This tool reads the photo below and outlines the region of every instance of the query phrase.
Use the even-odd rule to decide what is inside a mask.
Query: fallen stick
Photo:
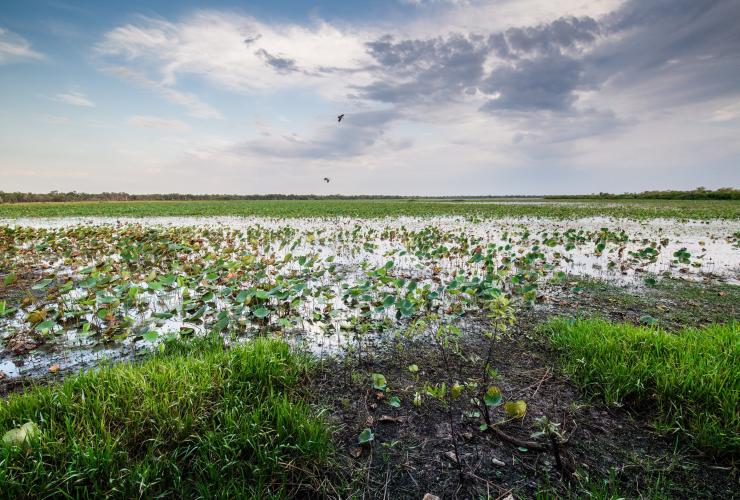
[[[548,451],[549,447],[545,445],[532,441],[528,441],[519,439],[509,435],[505,433],[496,426],[492,424],[492,426],[487,427],[502,440],[515,445],[519,447],[524,447],[529,450],[538,451]]]

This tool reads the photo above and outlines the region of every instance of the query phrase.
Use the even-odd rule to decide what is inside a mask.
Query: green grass
[[[582,313],[594,314],[604,318],[609,312],[620,314],[631,313],[637,316],[649,315],[658,320],[658,325],[667,330],[681,329],[690,326],[698,326],[713,323],[723,323],[740,320],[740,286],[721,282],[699,282],[668,277],[658,277],[655,284],[643,284],[642,291],[634,291],[602,279],[573,275],[569,275],[566,280],[571,288],[581,288],[581,296],[577,300]]]
[[[631,497],[623,491],[629,489],[620,480],[619,474],[612,468],[609,472],[609,476],[605,478],[597,478],[590,475],[587,471],[581,470],[577,471],[577,480],[573,481],[557,483],[551,483],[547,477],[545,484],[541,484],[535,495],[535,500],[546,500],[568,498],[599,500],[623,500]],[[639,498],[648,498],[653,500],[673,498],[668,492],[673,485],[668,480],[659,474],[641,486],[639,493]]]
[[[701,329],[685,329],[675,333],[668,333],[658,329],[611,323],[600,320],[579,320],[553,319],[544,328],[556,348],[560,351],[565,372],[577,383],[591,392],[601,394],[607,402],[624,402],[651,408],[656,407],[660,415],[658,423],[664,430],[681,430],[693,438],[698,445],[722,453],[737,454],[740,450],[740,330],[739,324],[714,325]]]
[[[139,365],[116,365],[68,378],[63,383],[33,389],[21,395],[13,395],[0,405],[0,431],[4,432],[31,420],[41,427],[42,437],[23,448],[0,445],[0,496],[6,498],[66,496],[85,497],[153,498],[159,496],[236,498],[296,495],[298,484],[308,487],[319,467],[326,465],[330,457],[330,434],[322,422],[293,392],[310,367],[306,359],[291,352],[286,343],[262,339],[226,351],[215,340],[184,348],[175,346]]]
[[[567,218],[595,216],[625,217],[645,219],[659,217],[686,219],[740,219],[740,201],[687,201],[683,200],[604,202],[591,200],[576,204],[554,202],[546,205],[528,204],[506,204],[408,200],[345,200],[325,199],[321,200],[258,200],[214,201],[144,201],[122,202],[65,202],[0,204],[0,218],[83,216],[137,217],[146,216],[246,216],[285,217],[331,217],[336,216],[359,217],[432,216],[453,215],[479,217],[534,216],[540,217]]]

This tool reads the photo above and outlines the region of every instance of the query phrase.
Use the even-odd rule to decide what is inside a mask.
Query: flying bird
[[[339,114],[337,118],[338,118],[338,122],[341,122],[345,115],[343,114]]]
[[[325,183],[329,183],[330,182],[330,178],[326,177],[324,177],[323,180]]]

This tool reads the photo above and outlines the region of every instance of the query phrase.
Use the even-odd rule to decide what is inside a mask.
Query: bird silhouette
[[[339,114],[337,118],[338,118],[338,122],[341,122],[345,115],[343,114]]]
[[[329,183],[330,182],[330,178],[326,177],[324,177],[323,180],[325,183]]]

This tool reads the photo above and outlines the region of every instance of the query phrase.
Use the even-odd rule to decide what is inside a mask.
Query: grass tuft
[[[325,426],[293,392],[310,367],[306,359],[292,352],[287,344],[273,340],[262,339],[225,351],[219,341],[201,341],[187,347],[173,346],[140,365],[117,365],[71,377],[60,384],[35,388],[21,395],[13,395],[0,404],[0,433],[32,420],[41,427],[41,438],[25,447],[0,446],[0,482],[3,496],[10,498],[62,496],[75,497],[210,497],[281,496],[297,494],[296,485],[309,486],[320,466],[326,464],[330,455],[330,434]]]
[[[553,319],[544,326],[554,346],[561,351],[564,370],[575,382],[593,393],[601,394],[607,402],[625,402],[645,406],[655,405],[660,415],[658,425],[667,431],[680,430],[693,437],[697,444],[720,453],[739,454],[740,446],[740,327],[736,323],[709,326],[701,329],[689,328],[672,333],[653,328],[611,323],[601,320],[579,320]]]

